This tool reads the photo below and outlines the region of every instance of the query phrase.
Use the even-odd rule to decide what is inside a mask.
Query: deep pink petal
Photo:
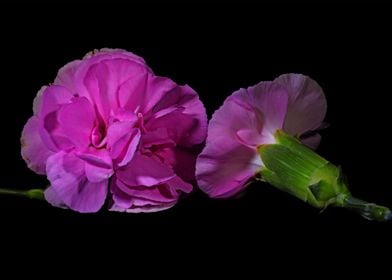
[[[306,132],[318,129],[321,126],[325,116],[327,108],[327,104],[325,96],[321,87],[315,81],[308,77],[300,74],[286,74],[280,76],[274,80],[286,88],[289,94],[289,99],[288,110],[284,126],[284,130],[291,135],[300,136]]]
[[[86,148],[90,145],[91,141],[91,133],[94,126],[95,120],[95,113],[93,108],[87,98],[82,97],[80,98],[75,98],[72,103],[61,106],[58,112],[58,121],[63,131],[65,136],[77,147],[82,148]]]
[[[39,133],[39,120],[36,116],[32,116],[28,121],[24,127],[21,137],[21,147],[22,145],[21,153],[23,158],[27,164],[30,169],[39,174],[46,174],[46,162],[49,156],[53,154],[43,143]]]
[[[62,152],[60,152],[48,158],[46,171],[49,180],[54,191],[57,195],[57,199],[62,201],[69,208],[82,213],[93,212],[97,212],[102,206],[105,200],[107,194],[108,184],[108,180],[97,183],[89,182],[84,173],[84,164],[82,160],[73,154],[69,154]]]
[[[152,186],[160,184],[165,182],[169,180],[175,176],[174,171],[167,166],[155,160],[144,155],[139,154],[135,154],[132,160],[125,166],[118,169],[116,173],[117,178],[127,185],[132,186]]]

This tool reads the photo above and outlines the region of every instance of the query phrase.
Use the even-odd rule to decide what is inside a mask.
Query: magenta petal
[[[170,203],[160,203],[138,198],[131,198],[130,201],[131,206],[126,208],[124,208],[120,206],[115,203],[111,206],[109,210],[112,211],[120,212],[133,213],[148,213],[161,211],[166,210],[174,206],[177,202],[177,201]]]
[[[189,193],[192,191],[193,187],[191,184],[184,181],[178,176],[175,176],[175,177],[171,179],[166,183],[172,190],[177,191],[181,191],[185,193]]]
[[[170,191],[166,185],[158,185],[153,187],[135,186],[128,186],[124,184],[121,180],[117,180],[115,188],[119,189],[124,193],[131,197],[135,197],[157,202],[165,203],[174,201],[178,199],[178,194],[173,195]]]
[[[116,176],[127,185],[134,186],[152,186],[160,184],[165,182],[169,180],[175,176],[175,175],[171,169],[165,165],[155,160],[144,155],[139,154],[135,154],[132,160],[128,164],[127,166],[122,167],[117,170]]]
[[[113,178],[111,181],[110,189],[112,194],[113,204],[109,210],[114,211],[135,213],[144,212],[154,212],[166,209],[171,207],[176,203],[178,198],[178,193],[173,197],[169,191],[164,191],[166,187],[162,185],[160,186],[161,190],[157,187],[149,188],[141,187],[132,187],[124,185],[120,180]]]
[[[29,168],[39,174],[46,174],[46,164],[47,158],[53,154],[43,143],[39,133],[39,120],[36,116],[32,116],[28,121],[24,127],[21,138],[21,143],[22,147],[21,152],[23,158],[27,164]]]
[[[132,122],[115,122],[109,127],[108,132],[108,146],[110,149],[110,155],[112,159],[115,159],[119,167],[124,166],[130,161],[131,161],[138,147],[140,141],[141,135],[141,131],[137,128],[132,128],[133,126]]]
[[[90,151],[83,153],[77,153],[76,155],[84,161],[84,166],[85,172],[87,179],[91,182],[96,183],[100,182],[104,180],[108,180],[114,173],[113,169],[112,160],[107,151],[103,150],[99,150],[91,149]]]
[[[84,213],[91,212],[97,212],[102,206],[105,200],[107,194],[108,184],[107,180],[97,183],[93,183],[88,181],[84,173],[84,162],[73,154],[69,154],[62,152],[60,152],[48,158],[47,165],[47,175],[53,189],[57,196],[58,200],[61,200],[68,207],[76,211]]]
[[[60,150],[66,150],[72,148],[72,143],[66,136],[64,132],[60,126],[58,122],[58,111],[60,107],[66,104],[70,103],[73,97],[71,93],[65,88],[60,86],[50,86],[46,88],[42,94],[39,116],[40,121],[39,132],[42,140],[45,145],[51,150],[56,152]]]
[[[77,147],[82,148],[86,148],[90,145],[91,141],[91,133],[94,125],[95,117],[94,109],[86,97],[73,99],[72,103],[64,105],[61,107],[58,113],[58,121],[66,137],[72,141]]]
[[[315,81],[308,77],[300,74],[286,74],[280,76],[274,80],[286,88],[289,94],[289,99],[288,110],[284,126],[284,130],[289,134],[299,136],[306,132],[318,129],[321,125],[325,116],[327,108],[327,104],[325,96],[321,87]]]

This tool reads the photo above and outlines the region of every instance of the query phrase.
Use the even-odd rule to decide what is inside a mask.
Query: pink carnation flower
[[[97,212],[102,206],[109,195],[109,208],[115,211],[138,212],[159,211],[173,206],[178,200],[182,193],[189,193],[192,189],[190,182],[194,181],[195,146],[203,142],[206,136],[207,121],[204,107],[195,91],[188,86],[180,86],[167,78],[155,76],[142,58],[122,50],[103,49],[66,65],[60,70],[53,84],[40,90],[34,102],[34,116],[29,119],[22,133],[22,155],[29,167],[38,174],[46,174],[50,182],[50,186],[45,192],[46,199],[54,206],[65,207],[81,212]]]
[[[285,74],[270,82],[262,82],[252,87],[234,92],[214,114],[209,124],[206,146],[198,158],[196,165],[196,177],[200,188],[211,197],[223,198],[232,196],[244,189],[247,185],[260,171],[263,164],[257,150],[258,145],[271,144],[275,143],[274,134],[279,128],[291,135],[299,137],[304,144],[314,148],[318,146],[320,139],[320,135],[314,132],[321,127],[326,111],[326,101],[323,91],[315,81],[306,76],[298,74]]]

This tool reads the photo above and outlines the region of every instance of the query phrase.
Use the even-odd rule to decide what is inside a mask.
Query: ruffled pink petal
[[[105,50],[96,52],[86,57],[75,73],[75,86],[77,93],[81,96],[87,97],[96,107],[103,119],[107,119],[111,110],[115,110],[121,106],[118,92],[122,85],[128,81],[132,84],[134,83],[138,84],[138,81],[149,73],[152,73],[151,69],[145,64],[143,59],[129,52],[105,49]],[[128,92],[132,95],[134,93]]]
[[[227,197],[235,194],[242,190],[253,176],[260,171],[262,163],[257,151],[257,146],[275,142],[273,135],[277,129],[282,127],[287,107],[288,95],[285,89],[280,85],[268,82],[263,82],[246,90],[242,89],[236,92],[225,101],[222,107],[215,112],[210,122],[206,146],[198,158],[196,164],[196,177],[198,184],[202,190],[212,197]]]
[[[247,181],[254,176],[256,172],[260,169],[261,163],[255,147],[248,147],[253,143],[258,143],[262,140],[261,135],[263,126],[260,122],[260,113],[253,110],[252,104],[249,101],[250,97],[245,90],[240,90],[228,98],[224,103],[222,107],[215,112],[209,124],[209,131],[205,147],[199,156],[196,163],[196,177],[199,187],[211,197],[226,197],[243,189]],[[239,139],[237,133],[244,129],[254,129],[257,133],[254,134],[255,139],[247,139],[248,143],[244,143],[244,139]]]
[[[73,99],[72,103],[61,106],[58,112],[58,122],[64,134],[76,147],[81,148],[86,148],[90,145],[91,141],[91,133],[94,126],[95,120],[95,113],[93,107],[86,97],[82,97]]]
[[[172,179],[175,175],[172,169],[165,165],[151,158],[141,154],[136,153],[128,164],[127,166],[122,167],[117,170],[116,174],[117,178],[127,185],[132,186],[152,186],[160,184]]]
[[[278,77],[275,81],[284,86],[289,94],[289,100],[288,109],[284,126],[284,130],[291,135],[300,136],[304,133],[317,129],[321,126],[325,116],[327,108],[327,104],[325,96],[321,87],[315,81],[308,77],[300,74],[286,74]]]
[[[105,180],[98,183],[89,182],[84,173],[84,165],[83,161],[72,153],[59,152],[48,158],[46,170],[48,178],[51,184],[51,187],[56,195],[56,200],[61,201],[69,208],[82,213],[93,212],[97,212],[102,206],[106,198],[108,186],[108,180]],[[54,198],[49,195],[48,194],[47,199],[51,199]]]
[[[53,154],[43,143],[39,133],[39,120],[36,116],[32,116],[28,121],[24,127],[21,137],[21,154],[30,169],[37,173],[42,175],[46,174],[46,164],[47,158]]]

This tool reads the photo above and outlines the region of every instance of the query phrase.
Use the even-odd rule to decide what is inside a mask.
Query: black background
[[[144,57],[156,74],[170,77],[178,83],[187,83],[198,92],[207,109],[209,117],[234,90],[256,84],[262,80],[271,80],[283,73],[297,72],[309,75],[323,87],[328,101],[327,121],[331,126],[324,131],[319,153],[342,168],[348,178],[352,193],[360,198],[392,207],[392,187],[390,183],[390,102],[391,46],[388,40],[390,30],[381,9],[365,7],[304,7],[298,12],[290,7],[239,6],[199,7],[190,5],[173,8],[169,12],[154,4],[153,8],[127,8],[114,5],[98,11],[73,7],[73,12],[64,16],[55,9],[37,14],[25,7],[25,12],[12,10],[11,19],[2,19],[1,68],[1,110],[2,132],[0,186],[10,188],[26,188],[46,186],[46,179],[29,171],[21,157],[19,139],[23,126],[32,113],[32,102],[38,88],[53,81],[58,69],[67,62],[81,57],[91,50],[106,47],[126,49]],[[0,195],[0,235],[17,241],[24,246],[36,237],[40,245],[49,236],[67,235],[61,242],[73,239],[89,244],[93,238],[102,238],[99,245],[109,247],[117,242],[133,244],[175,244],[185,239],[192,244],[202,242],[213,248],[228,250],[233,247],[250,247],[259,252],[270,246],[280,248],[284,245],[295,244],[312,254],[331,251],[348,243],[357,247],[383,248],[389,244],[391,224],[370,222],[344,209],[328,209],[323,213],[266,184],[253,183],[240,198],[228,200],[213,200],[198,192],[183,200],[170,210],[149,214],[123,214],[104,211],[84,215],[65,210],[53,208],[44,202]]]

